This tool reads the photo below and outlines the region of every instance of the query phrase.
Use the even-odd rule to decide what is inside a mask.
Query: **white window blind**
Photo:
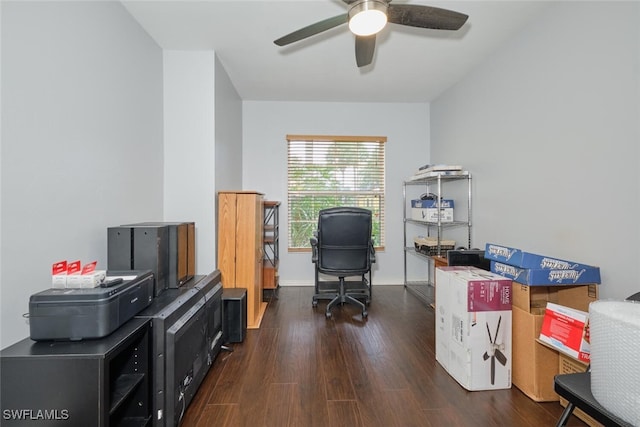
[[[351,206],[365,208],[371,210],[373,215],[373,237],[376,247],[380,249],[384,247],[385,147],[386,137],[376,137],[297,135],[288,135],[288,246],[290,251],[303,250],[310,248],[309,240],[317,226],[318,213],[321,209],[340,206]]]

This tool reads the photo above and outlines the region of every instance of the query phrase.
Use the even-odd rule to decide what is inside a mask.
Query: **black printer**
[[[108,335],[148,306],[153,299],[154,287],[154,275],[149,271],[107,271],[107,278],[119,277],[123,280],[114,286],[106,287],[71,289],[52,288],[32,295],[29,302],[29,314],[30,336],[32,340],[76,340],[100,338]]]

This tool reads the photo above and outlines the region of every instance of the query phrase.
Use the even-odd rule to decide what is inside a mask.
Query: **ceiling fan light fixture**
[[[351,32],[359,36],[369,36],[377,33],[383,29],[387,22],[387,13],[388,3],[375,0],[364,0],[364,1],[356,3],[349,9],[349,28]]]

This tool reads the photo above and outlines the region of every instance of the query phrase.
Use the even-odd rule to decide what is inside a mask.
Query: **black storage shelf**
[[[145,374],[123,374],[116,378],[111,391],[111,398],[110,400],[111,404],[109,414],[113,415],[120,407],[130,397],[145,378]]]
[[[145,427],[151,425],[151,416],[147,417],[135,417],[125,418],[121,420],[118,424],[119,427]]]
[[[150,320],[133,318],[110,335],[100,339],[75,341],[34,341],[27,338],[0,351],[0,385],[2,398],[0,405],[2,411],[23,408],[45,409],[52,408],[58,411],[58,415],[66,416],[64,427],[85,427],[89,425],[98,427],[121,426],[148,426],[152,416],[150,400],[151,395],[150,368]],[[41,420],[12,420],[3,420],[3,427],[41,426]]]

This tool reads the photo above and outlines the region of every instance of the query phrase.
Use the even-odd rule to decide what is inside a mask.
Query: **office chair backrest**
[[[366,209],[351,207],[339,207],[320,210],[318,224],[318,268],[329,272],[362,273],[367,272],[370,268],[369,254],[372,229],[372,212]]]

